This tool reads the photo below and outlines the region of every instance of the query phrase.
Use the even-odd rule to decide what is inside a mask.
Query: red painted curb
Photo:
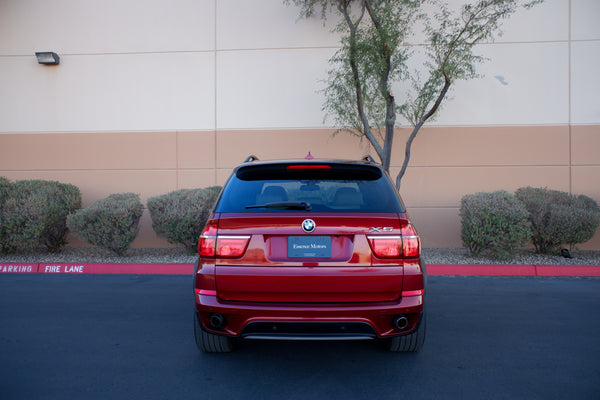
[[[176,275],[185,274],[192,274],[193,270],[193,264],[58,264],[39,264],[38,273],[59,273],[114,274],[172,274]]]
[[[3,273],[37,273],[38,269],[38,264],[33,264],[11,263],[4,263],[0,265],[0,274]]]
[[[574,265],[563,265],[559,266],[549,265],[504,265],[455,264],[451,265],[427,265],[427,274],[432,276],[437,275],[459,275],[482,276],[550,276],[593,277],[600,276],[600,266]]]
[[[479,265],[475,264],[471,265],[455,264],[450,265],[427,265],[426,267],[428,275],[459,275],[482,276],[536,276],[535,270],[535,266],[531,265]]]
[[[164,274],[183,275],[187,274],[191,275],[193,271],[193,264],[98,264],[50,263],[28,264],[10,263],[12,264],[0,264],[0,273],[32,273],[55,274],[155,274]]]
[[[600,276],[600,266],[560,266],[543,265],[539,266],[536,266],[537,276],[593,276],[597,277]]]
[[[32,273],[55,274],[137,274],[178,275],[191,275],[193,271],[193,264],[92,264],[56,263],[35,263],[31,264],[21,263],[1,263],[0,268],[0,273]],[[582,266],[524,265],[503,265],[455,264],[450,265],[438,264],[427,265],[427,273],[432,276],[443,275],[490,276],[549,276],[600,277],[600,266]]]

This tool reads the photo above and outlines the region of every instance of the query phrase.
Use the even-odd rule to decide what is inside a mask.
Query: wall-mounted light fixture
[[[60,59],[58,55],[54,52],[36,52],[35,54],[37,58],[39,64],[48,65],[57,65],[60,63]]]

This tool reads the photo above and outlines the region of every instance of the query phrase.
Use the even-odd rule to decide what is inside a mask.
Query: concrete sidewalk
[[[126,274],[191,275],[193,271],[193,264],[102,264],[84,263],[80,264],[66,263],[62,264],[58,263],[0,263],[0,273],[31,273],[54,274]],[[427,272],[429,276],[442,275],[495,276],[547,276],[594,277],[600,276],[600,266],[575,265],[517,265],[511,264],[503,265],[471,264],[432,264],[427,266]]]

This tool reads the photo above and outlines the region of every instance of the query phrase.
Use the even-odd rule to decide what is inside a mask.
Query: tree
[[[339,129],[368,140],[388,172],[391,164],[391,152],[399,114],[413,127],[405,146],[405,156],[401,170],[395,179],[398,190],[410,160],[412,143],[423,125],[435,116],[453,83],[459,80],[471,79],[477,76],[475,66],[485,59],[474,53],[474,47],[481,42],[493,40],[495,35],[499,34],[500,23],[521,7],[528,8],[544,0],[481,0],[463,5],[457,13],[439,0],[283,0],[288,4],[292,2],[301,8],[300,17],[309,18],[317,15],[325,20],[332,12],[341,18],[334,30],[341,33],[341,47],[330,60],[331,68],[328,73],[324,109]],[[409,69],[408,62],[415,54],[408,42],[417,22],[422,23],[427,39],[425,50],[427,60],[420,72]],[[398,104],[392,85],[399,82],[409,88],[404,94],[402,104]]]

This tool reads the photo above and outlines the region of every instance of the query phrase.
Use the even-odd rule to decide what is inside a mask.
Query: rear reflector
[[[421,290],[416,290],[402,291],[402,297],[407,297],[418,296],[423,295],[424,291],[423,289],[419,289]]]
[[[214,290],[198,289],[196,288],[195,290],[197,295],[217,296],[217,292],[218,291]]]

